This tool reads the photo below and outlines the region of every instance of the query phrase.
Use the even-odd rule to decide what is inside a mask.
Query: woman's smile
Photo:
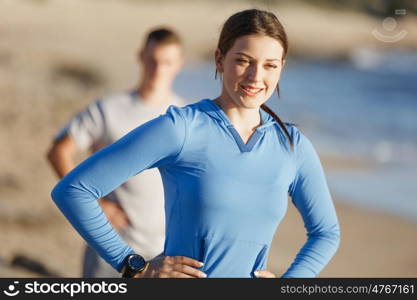
[[[250,96],[256,96],[260,94],[264,89],[265,88],[254,87],[256,86],[240,84],[239,86],[240,90],[244,92],[244,94],[246,94]]]

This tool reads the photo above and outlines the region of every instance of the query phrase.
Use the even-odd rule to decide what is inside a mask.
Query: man
[[[173,82],[183,63],[181,42],[177,34],[168,29],[160,28],[149,33],[143,47],[137,56],[142,67],[142,77],[137,88],[132,91],[109,96],[95,102],[82,112],[73,117],[67,125],[56,138],[48,154],[48,160],[60,178],[64,176],[75,167],[75,154],[80,151],[89,149],[94,152],[114,142],[136,127],[163,113],[170,104],[182,105],[182,101],[172,91]],[[99,201],[104,212],[113,226],[133,249],[142,255],[146,259],[151,259],[162,252],[165,236],[164,219],[163,190],[160,176],[157,170],[148,170],[134,177],[104,198]],[[96,252],[87,246],[84,258],[83,277],[120,277],[119,273],[98,256]]]

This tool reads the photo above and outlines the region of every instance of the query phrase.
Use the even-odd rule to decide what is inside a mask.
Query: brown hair
[[[148,33],[146,39],[145,38],[144,48],[146,48],[151,41],[155,41],[156,43],[160,45],[175,44],[182,45],[181,39],[180,38],[178,34],[172,30],[168,28],[162,27],[154,29]]]
[[[283,46],[283,55],[282,59],[284,60],[288,51],[288,39],[284,27],[278,19],[273,13],[256,9],[249,9],[237,13],[228,18],[224,24],[220,35],[217,47],[222,55],[226,55],[227,51],[232,47],[236,39],[243,36],[254,34],[261,34],[276,39]],[[293,149],[293,140],[284,124],[281,120],[269,107],[262,103],[261,108],[269,114],[270,114],[283,130],[290,143],[291,149]],[[279,85],[277,85],[277,91],[279,97]],[[216,71],[215,78],[217,78],[217,69]]]

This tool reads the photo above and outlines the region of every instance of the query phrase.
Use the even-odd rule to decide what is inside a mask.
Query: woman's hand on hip
[[[258,278],[276,278],[275,274],[274,274],[271,272],[267,270],[258,270],[254,272],[255,276]]]
[[[137,275],[136,278],[203,278],[207,277],[206,274],[199,270],[203,265],[202,263],[196,260],[187,257],[181,256],[158,256],[148,262],[148,266],[144,272]]]

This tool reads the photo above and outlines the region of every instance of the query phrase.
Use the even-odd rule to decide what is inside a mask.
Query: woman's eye
[[[271,69],[276,69],[277,67],[277,65],[272,64],[268,64],[267,63],[266,68]]]
[[[244,64],[249,63],[249,61],[244,59],[236,59],[236,61],[240,64]]]

